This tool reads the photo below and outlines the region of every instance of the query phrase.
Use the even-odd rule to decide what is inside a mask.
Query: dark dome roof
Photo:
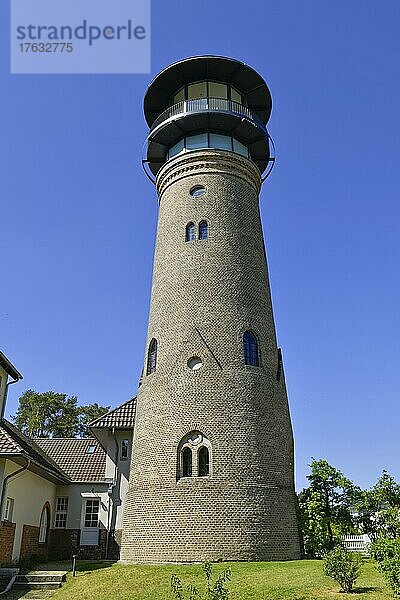
[[[146,120],[150,128],[159,114],[168,107],[170,96],[185,84],[206,79],[229,83],[245,95],[248,108],[259,116],[265,125],[268,121],[272,108],[272,99],[268,88],[262,77],[253,69],[244,63],[234,59],[218,56],[196,56],[179,61],[167,67],[157,75],[149,86],[144,99],[144,111]]]

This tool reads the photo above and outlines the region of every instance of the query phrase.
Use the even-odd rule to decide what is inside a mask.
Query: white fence
[[[349,535],[347,536],[343,536],[342,539],[343,546],[348,550],[354,552],[358,552],[364,555],[369,556],[369,549],[370,539],[368,535]]]

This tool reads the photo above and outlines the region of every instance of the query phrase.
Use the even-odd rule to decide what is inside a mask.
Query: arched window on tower
[[[208,240],[208,225],[207,221],[200,221],[199,228],[199,240]]]
[[[191,477],[192,475],[192,451],[189,447],[185,447],[182,452],[182,477]]]
[[[209,451],[207,447],[206,446],[202,446],[199,451],[198,454],[198,475],[201,477],[209,475]]]
[[[211,456],[211,445],[208,439],[199,431],[193,431],[184,436],[178,446],[177,461],[177,479],[192,477],[205,477],[210,474]]]
[[[195,240],[195,227],[193,222],[191,222],[187,224],[186,229],[185,241],[191,241]]]
[[[208,225],[207,221],[204,220],[200,222],[199,227],[199,240],[207,240],[208,238]]]
[[[259,366],[259,359],[258,344],[255,335],[249,330],[244,333],[243,339],[243,343],[244,359],[246,365]]]
[[[157,341],[154,337],[150,343],[148,351],[147,364],[146,374],[148,375],[156,371],[157,355]]]

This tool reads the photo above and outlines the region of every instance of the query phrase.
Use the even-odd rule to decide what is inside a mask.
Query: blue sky
[[[399,392],[400,388],[399,303],[399,207],[400,5],[398,0],[359,0],[331,2],[324,0],[191,2],[152,0],[152,73],[148,75],[9,75],[8,2],[1,2],[0,171],[2,282],[0,300],[0,347],[24,374],[23,382],[10,388],[7,415],[15,413],[18,397],[27,387],[42,391],[50,389],[78,396],[81,403],[119,404],[135,393],[142,364],[147,323],[157,212],[156,191],[142,172],[140,161],[146,130],[141,103],[148,83],[161,68],[179,59],[196,54],[223,54],[245,61],[261,73],[269,84],[275,104],[269,126],[277,148],[277,165],[262,190],[261,203],[278,337],[283,353],[296,442],[297,487],[303,487],[311,456],[325,458],[361,485],[370,486],[385,467],[400,479]]]

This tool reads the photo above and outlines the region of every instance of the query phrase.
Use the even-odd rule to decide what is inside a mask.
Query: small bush
[[[370,547],[370,553],[377,563],[377,568],[382,574],[395,596],[400,597],[400,539],[379,538],[379,539],[372,543]]]
[[[228,588],[225,587],[225,582],[231,580],[231,571],[230,567],[226,568],[217,578],[214,583],[212,580],[213,566],[210,562],[207,561],[203,563],[202,568],[206,581],[206,595],[204,596],[205,600],[227,600],[230,593]],[[185,600],[184,588],[180,579],[175,573],[171,577],[171,590],[176,600]],[[189,592],[188,600],[201,600],[202,596],[197,588],[191,584],[188,584],[185,589]]]
[[[325,556],[324,563],[324,573],[328,576],[332,578],[340,584],[342,591],[349,593],[352,590],[356,580],[359,576],[361,567],[362,559],[358,554],[350,552],[340,547],[336,547]]]

